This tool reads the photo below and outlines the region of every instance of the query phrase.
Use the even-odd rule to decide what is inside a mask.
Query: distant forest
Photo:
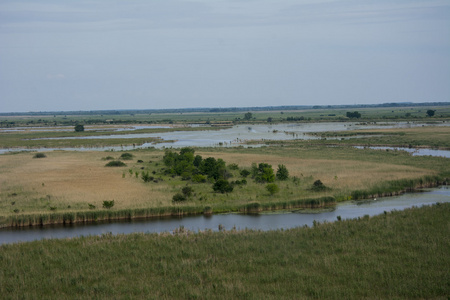
[[[276,111],[281,110],[285,111],[294,110],[323,109],[343,109],[366,108],[389,107],[402,107],[406,106],[411,107],[436,106],[449,106],[450,102],[432,102],[422,103],[400,102],[398,103],[368,104],[364,105],[324,105],[306,106],[302,105],[282,106],[247,107],[212,108],[191,108],[169,109],[159,109],[123,110],[102,110],[80,111],[50,111],[28,112],[20,112],[0,113],[0,116],[20,116],[65,115],[121,115],[140,114],[163,113],[178,113],[201,112],[230,112],[253,111]]]

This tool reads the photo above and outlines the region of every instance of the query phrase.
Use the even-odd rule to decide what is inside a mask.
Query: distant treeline
[[[302,105],[280,106],[248,107],[211,108],[192,108],[170,109],[153,109],[131,110],[103,110],[81,111],[51,111],[29,112],[18,112],[0,113],[0,116],[25,116],[62,115],[119,115],[165,113],[181,113],[204,112],[209,112],[213,113],[222,112],[232,112],[255,111],[276,111],[281,110],[285,111],[294,110],[321,109],[340,109],[363,108],[392,107],[402,107],[406,106],[411,107],[436,106],[449,106],[450,102],[430,102],[422,103],[400,102],[398,103],[368,104],[344,105],[324,105],[306,106]]]

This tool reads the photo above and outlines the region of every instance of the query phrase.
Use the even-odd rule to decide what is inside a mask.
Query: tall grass
[[[414,179],[404,179],[379,183],[372,187],[366,190],[355,190],[351,192],[351,198],[355,200],[380,197],[393,196],[423,188],[430,187],[434,187],[440,185],[448,185],[448,178],[440,176],[423,176],[425,177]]]
[[[207,214],[229,212],[256,213],[269,210],[299,208],[318,208],[335,204],[335,199],[331,197],[324,197],[315,199],[303,199],[292,201],[284,202],[264,203],[262,204],[255,202],[240,206],[219,204],[215,206],[187,205],[179,205],[167,207],[157,207],[130,209],[112,210],[113,209],[103,210],[95,210],[71,212],[56,212],[45,214],[21,214],[13,215],[0,219],[0,228],[7,227],[40,226],[54,224],[67,224],[126,219],[144,218],[174,216],[179,216],[201,214]]]
[[[449,277],[450,257],[448,250],[450,246],[450,203],[426,207],[409,209],[376,216],[330,223],[317,224],[312,228],[299,228],[266,232],[246,230],[193,233],[181,228],[174,233],[89,236],[62,240],[46,240],[0,246],[0,293],[4,299],[78,298],[224,299],[446,299],[450,293]]]

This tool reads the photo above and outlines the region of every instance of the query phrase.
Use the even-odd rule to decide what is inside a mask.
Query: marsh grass
[[[241,181],[240,169],[250,168],[252,163],[266,162],[272,165],[285,164],[292,178],[285,181],[275,181],[281,190],[273,197],[265,189],[263,184],[258,184],[248,177],[246,185],[236,185],[232,193],[226,194],[214,193],[211,182],[195,183],[182,180],[178,177],[165,176],[163,171],[164,165],[160,163],[164,152],[157,150],[146,150],[132,151],[137,160],[128,162],[127,171],[120,168],[105,168],[104,153],[98,152],[72,152],[56,151],[44,160],[31,159],[28,153],[0,155],[0,216],[7,218],[54,213],[67,213],[75,215],[89,209],[89,204],[100,208],[105,199],[115,199],[115,206],[110,211],[124,211],[128,209],[134,212],[141,209],[171,209],[171,207],[194,207],[193,213],[201,213],[205,206],[210,206],[214,212],[225,211],[238,211],[252,203],[258,203],[263,207],[283,208],[288,203],[333,196],[338,201],[374,194],[400,192],[411,187],[418,187],[445,181],[450,176],[448,160],[429,157],[419,158],[385,152],[370,151],[363,154],[357,149],[336,148],[332,149],[317,146],[295,147],[253,149],[206,149],[197,152],[204,157],[223,158],[227,163],[239,165],[239,169],[229,171],[233,176],[230,181]],[[173,203],[171,198],[187,184],[191,185],[194,192],[184,204]],[[329,189],[318,192],[309,189],[316,180],[321,180]],[[137,174],[152,174],[153,179],[145,181],[141,176],[131,176]],[[56,212],[50,212],[50,207],[56,207]]]
[[[36,299],[52,297],[57,298],[100,298],[211,299],[310,299],[445,299],[450,293],[448,282],[450,235],[450,203],[398,211],[374,217],[368,217],[331,223],[316,224],[313,228],[298,228],[265,232],[222,228],[219,232],[206,231],[199,233],[190,232],[183,228],[176,229],[175,233],[149,234],[140,233],[114,236],[110,234],[59,240],[46,240],[0,246],[0,293],[5,299],[13,298]]]

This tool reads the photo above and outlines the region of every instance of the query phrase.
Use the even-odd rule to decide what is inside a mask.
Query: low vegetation
[[[109,162],[104,166],[109,167],[123,167],[127,166],[124,162],[120,161],[116,161],[114,160]]]
[[[217,232],[207,231],[198,233],[190,232],[180,228],[173,233],[151,234],[109,235],[38,241],[0,246],[0,294],[6,299],[38,299],[51,297],[60,298],[104,298],[213,299],[407,299],[446,299],[450,292],[448,281],[450,237],[450,203],[398,211],[378,216],[320,224],[316,223],[313,228],[300,228],[264,232],[247,230],[239,231],[232,228],[222,228]]]
[[[127,160],[127,167],[105,168],[105,158],[112,159],[107,162],[115,164],[123,153],[119,152],[54,152],[45,159],[30,159],[29,153],[0,155],[0,226],[26,226],[32,224],[45,224],[61,222],[81,222],[110,219],[203,213],[208,206],[208,212],[215,213],[229,211],[270,210],[297,207],[318,207],[345,200],[385,196],[448,182],[450,166],[448,159],[435,157],[413,157],[407,153],[356,149],[343,147],[330,148],[303,144],[295,147],[232,148],[228,149],[221,148],[170,150],[164,151],[153,149],[132,151],[133,160]],[[102,206],[105,199],[115,199],[114,207],[107,209]],[[184,187],[191,188],[191,193],[183,193]],[[319,180],[323,185],[314,185]],[[172,159],[180,163],[172,164]]]

